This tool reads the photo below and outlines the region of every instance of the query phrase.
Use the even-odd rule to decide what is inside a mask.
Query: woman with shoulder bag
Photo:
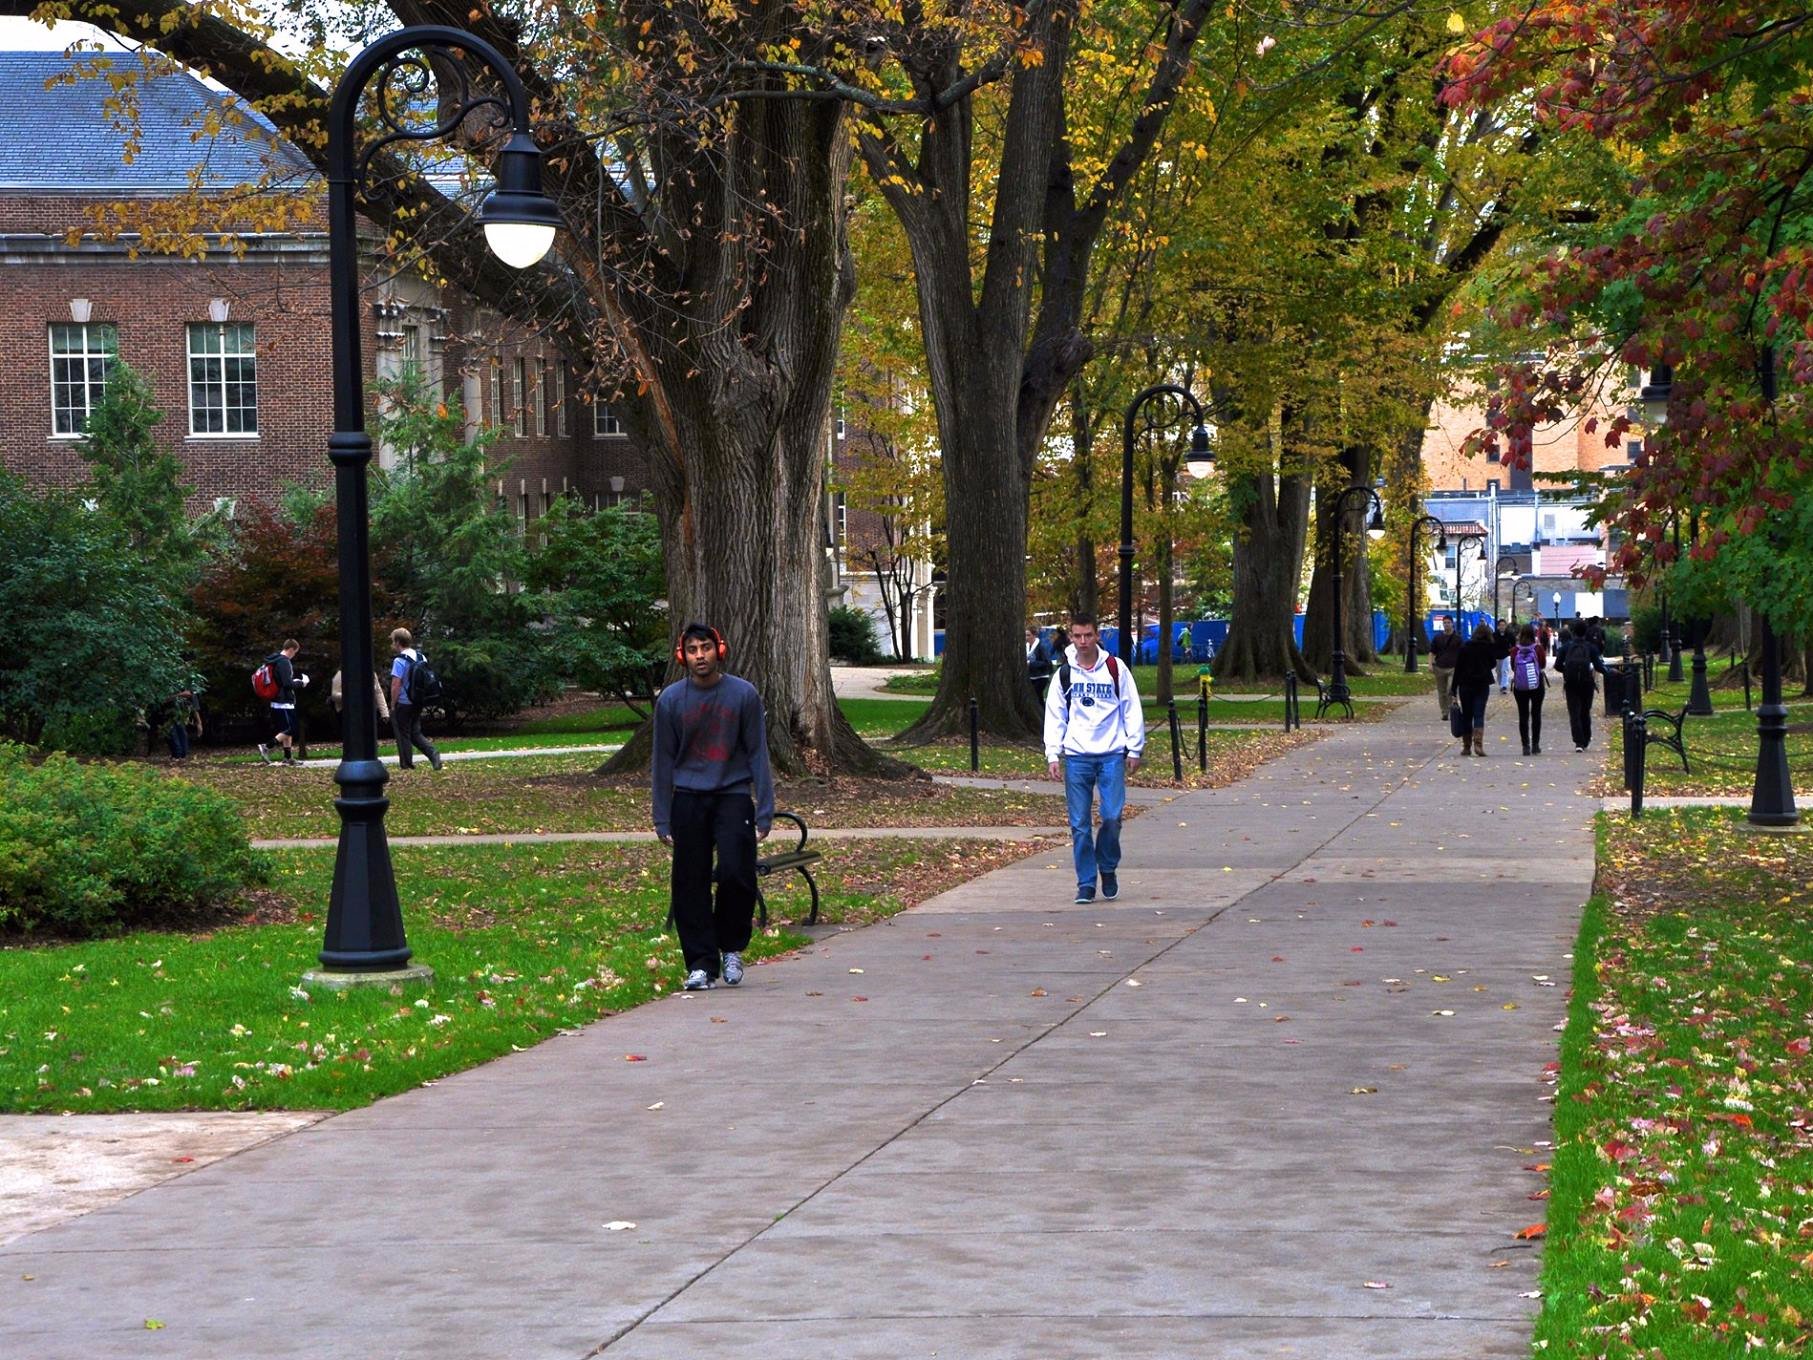
[[[1510,656],[1512,692],[1517,706],[1520,736],[1524,755],[1540,754],[1542,704],[1547,683],[1546,671],[1547,657],[1532,625],[1526,624],[1520,630]]]
[[[1461,649],[1456,663],[1453,681],[1460,719],[1454,725],[1463,742],[1462,755],[1485,756],[1484,739],[1485,712],[1489,693],[1494,683],[1497,663],[1509,651],[1509,645],[1500,643],[1489,625],[1481,623]]]

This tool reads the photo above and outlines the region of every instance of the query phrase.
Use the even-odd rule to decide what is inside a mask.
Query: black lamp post
[[[1120,661],[1130,667],[1134,662],[1137,639],[1132,636],[1133,592],[1132,580],[1135,549],[1133,534],[1134,505],[1133,484],[1136,423],[1140,411],[1149,402],[1163,396],[1175,397],[1187,404],[1195,418],[1187,464],[1193,476],[1205,475],[1214,460],[1203,407],[1185,386],[1162,382],[1146,388],[1133,398],[1125,412],[1121,502],[1121,539],[1119,547],[1119,619]]]
[[[1493,600],[1496,622],[1502,626],[1510,622],[1501,607],[1501,585],[1507,581],[1512,581],[1512,613],[1514,613],[1516,592],[1515,585],[1517,578],[1516,560],[1513,555],[1502,554],[1497,558],[1493,591]]]
[[[1461,627],[1460,616],[1463,612],[1462,595],[1462,562],[1464,553],[1469,542],[1477,545],[1483,567],[1487,552],[1486,537],[1482,534],[1455,535],[1455,609],[1457,630]]]
[[[328,124],[329,239],[335,429],[329,440],[338,515],[339,610],[344,688],[343,757],[335,775],[341,829],[321,960],[326,972],[311,974],[313,981],[344,985],[404,967],[410,959],[385,831],[387,770],[378,758],[372,687],[362,682],[374,672],[369,547],[368,469],[373,445],[365,427],[359,316],[360,299],[355,198],[375,155],[396,143],[449,138],[475,111],[488,110],[496,127],[512,126],[494,168],[495,187],[477,214],[491,249],[509,265],[528,268],[544,256],[561,221],[558,207],[541,192],[540,154],[532,139],[528,96],[516,71],[495,47],[455,27],[429,25],[404,28],[371,44],[352,60],[333,97]],[[427,53],[449,58],[437,68],[457,72],[456,98],[441,101],[434,127],[405,126],[401,121],[434,76]],[[375,78],[382,97],[375,112],[380,128],[362,149],[358,144],[356,112],[363,93]],[[485,65],[502,88],[502,94],[473,91],[456,51]]]
[[[1692,716],[1714,716],[1714,708],[1710,697],[1704,643],[1710,622],[1704,618],[1697,618],[1689,622],[1689,631],[1693,648],[1692,669],[1692,682],[1687,711]],[[1698,532],[1698,508],[1691,511],[1690,532],[1690,544],[1697,544]]]
[[[1424,514],[1413,522],[1410,532],[1410,561],[1406,613],[1407,636],[1405,666],[1406,673],[1415,673],[1417,669],[1416,655],[1420,629],[1415,609],[1416,599],[1417,533],[1424,525],[1433,526],[1438,536],[1436,546],[1438,551],[1445,551],[1447,544],[1444,523],[1434,516]]]
[[[1668,640],[1669,659],[1668,680],[1672,683],[1680,683],[1684,678],[1682,655],[1682,624],[1678,608],[1670,613],[1665,593],[1664,598],[1664,627]],[[1673,542],[1678,562],[1680,543],[1678,513],[1674,518],[1672,529]]]
[[[1759,746],[1749,823],[1763,827],[1786,827],[1799,823],[1786,751],[1787,710],[1782,697],[1780,642],[1766,612],[1759,611],[1761,628],[1762,692],[1757,714]],[[1772,410],[1777,396],[1774,346],[1764,345],[1759,355],[1758,372],[1763,395]]]
[[[1368,536],[1376,540],[1385,533],[1382,503],[1375,486],[1354,485],[1346,488],[1338,495],[1332,535],[1333,568],[1331,677],[1322,706],[1351,703],[1351,696],[1346,677],[1342,609],[1342,527],[1352,499],[1357,496],[1362,498],[1360,504],[1370,502],[1371,512],[1366,525]]]

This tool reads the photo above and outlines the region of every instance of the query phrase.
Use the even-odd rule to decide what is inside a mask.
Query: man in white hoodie
[[[1075,902],[1093,902],[1099,875],[1103,897],[1110,900],[1118,896],[1117,870],[1120,858],[1120,829],[1128,774],[1138,768],[1145,741],[1143,710],[1132,675],[1114,658],[1100,651],[1096,621],[1088,614],[1073,615],[1069,628],[1070,644],[1046,694],[1044,740],[1050,777],[1058,779],[1062,762],[1078,887]],[[1092,805],[1099,789],[1101,820],[1099,832],[1093,828]]]

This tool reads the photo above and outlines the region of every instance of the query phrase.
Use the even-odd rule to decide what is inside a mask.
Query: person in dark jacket
[[[1430,652],[1431,666],[1435,679],[1439,713],[1445,722],[1449,711],[1451,688],[1456,663],[1464,641],[1459,632],[1457,621],[1447,620],[1448,625],[1436,638]]]
[[[1052,652],[1039,631],[1029,627],[1026,631],[1026,659],[1029,681],[1041,708],[1055,667]]]
[[[1454,690],[1463,717],[1462,736],[1462,755],[1486,756],[1483,733],[1488,696],[1495,681],[1497,663],[1508,653],[1509,647],[1501,642],[1489,625],[1480,623],[1470,640],[1460,647],[1454,670]]]
[[[265,658],[265,663],[271,667],[278,689],[277,696],[269,701],[274,743],[281,748],[283,764],[293,765],[294,748],[299,742],[299,729],[296,705],[298,688],[305,688],[310,682],[309,675],[296,671],[294,661],[300,650],[300,642],[293,638],[285,640],[280,650]],[[270,743],[260,743],[257,748],[260,759],[271,764]]]
[[[1605,674],[1602,649],[1592,642],[1586,623],[1576,619],[1569,634],[1555,649],[1554,667],[1562,673],[1564,694],[1569,713],[1571,731],[1576,751],[1585,751],[1591,743],[1592,709],[1595,692],[1594,673]]]

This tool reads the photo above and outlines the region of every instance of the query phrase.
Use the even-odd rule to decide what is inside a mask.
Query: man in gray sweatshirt
[[[768,835],[775,810],[762,700],[752,684],[721,669],[728,648],[718,631],[702,623],[688,623],[674,652],[687,671],[684,677],[663,689],[656,703],[652,765],[652,812],[656,834],[673,850],[671,900],[686,967],[685,990],[709,990],[721,975],[726,985],[739,985],[745,975],[741,956],[751,939],[757,894],[756,843]],[[716,903],[712,891],[714,850],[717,873]]]

